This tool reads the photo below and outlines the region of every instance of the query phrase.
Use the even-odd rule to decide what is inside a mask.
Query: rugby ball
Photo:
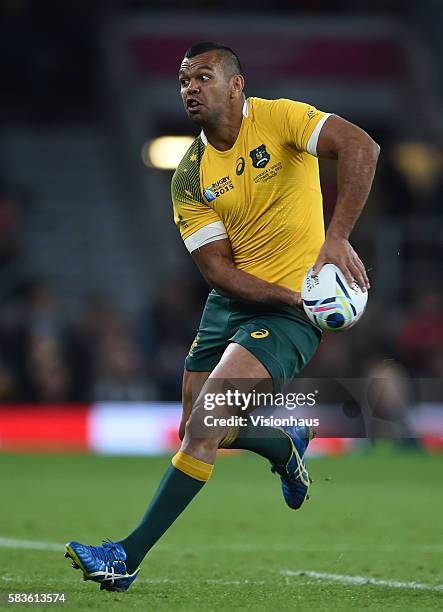
[[[350,287],[341,271],[335,264],[327,263],[322,268],[318,276],[311,276],[312,268],[307,272],[303,282],[301,293],[303,307],[309,319],[322,330],[335,332],[349,329],[360,319],[366,307],[368,296],[368,292],[362,292],[355,280]]]

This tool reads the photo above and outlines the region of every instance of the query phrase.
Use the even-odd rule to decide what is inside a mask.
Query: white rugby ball
[[[312,268],[307,272],[302,285],[301,294],[304,310],[311,321],[323,330],[336,332],[351,328],[361,317],[366,307],[368,296],[368,292],[362,292],[355,280],[350,287],[341,271],[335,264],[327,263],[322,268],[318,276],[311,276]]]

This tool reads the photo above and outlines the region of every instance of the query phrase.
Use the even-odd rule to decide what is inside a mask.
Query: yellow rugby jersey
[[[207,140],[203,131],[187,151],[174,174],[171,187],[175,222],[187,247],[191,251],[205,243],[228,236],[231,244],[236,267],[267,281],[299,291],[306,271],[314,263],[324,239],[324,223],[318,164],[315,147],[319,132],[328,115],[304,103],[284,99],[268,100],[251,97],[245,103],[240,131],[232,148],[226,151],[217,151]],[[314,150],[309,153],[315,136]]]

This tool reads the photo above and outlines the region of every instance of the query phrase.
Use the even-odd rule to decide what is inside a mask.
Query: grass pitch
[[[396,587],[386,584],[350,584],[308,574],[295,576],[287,572],[313,572],[343,576],[364,576],[386,581],[417,582],[434,587],[443,583],[443,457],[400,453],[387,449],[372,454],[309,460],[309,467],[314,480],[311,498],[300,511],[290,511],[283,502],[277,477],[270,473],[267,461],[250,454],[219,457],[212,479],[145,560],[139,577],[127,594],[100,592],[97,584],[81,581],[81,572],[73,570],[61,551],[18,548],[12,541],[7,548],[5,538],[61,544],[71,539],[96,545],[103,538],[119,539],[137,523],[170,459],[166,458],[126,458],[67,455],[0,455],[1,500],[0,509],[0,588],[3,599],[9,592],[67,592],[68,603],[49,606],[27,605],[32,609],[70,608],[77,610],[245,610],[285,611],[290,610],[435,610],[443,608],[443,591]],[[14,609],[14,605],[3,604],[4,609]]]

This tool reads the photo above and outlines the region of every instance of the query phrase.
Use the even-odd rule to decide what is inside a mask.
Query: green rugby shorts
[[[309,361],[318,347],[321,339],[321,331],[314,326],[303,313],[290,306],[269,306],[243,302],[222,296],[211,290],[206,303],[195,340],[192,344],[185,362],[185,368],[189,371],[212,371],[218,363],[228,344],[232,342],[240,344],[254,355],[270,373],[274,386],[274,391],[278,391],[297,376]]]

